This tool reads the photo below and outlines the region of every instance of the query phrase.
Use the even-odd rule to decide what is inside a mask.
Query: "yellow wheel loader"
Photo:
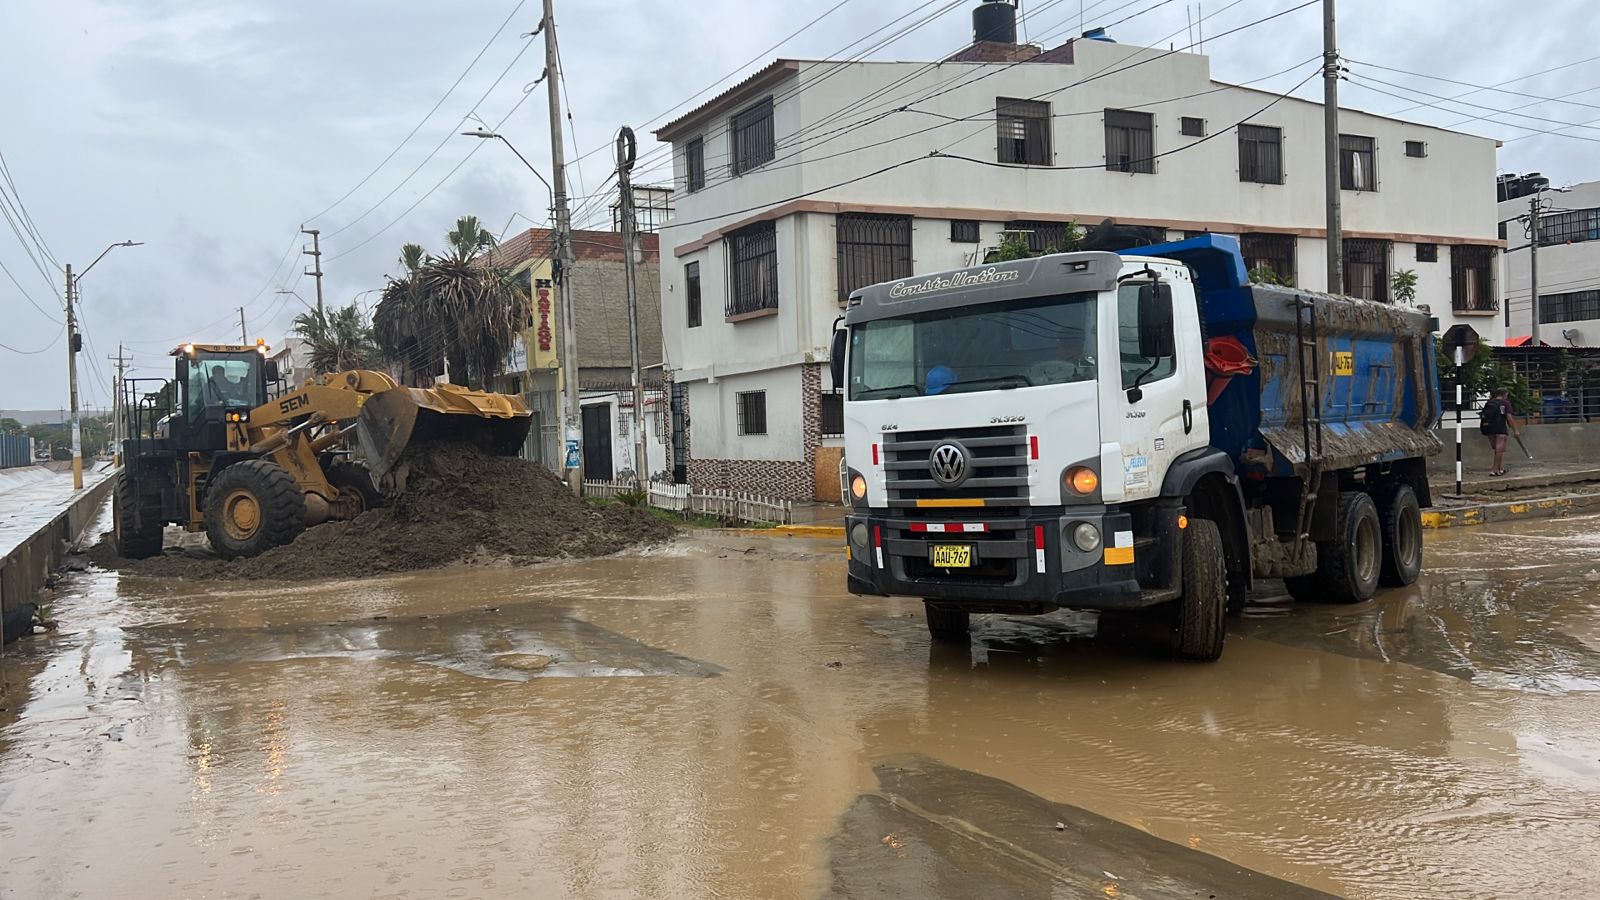
[[[383,372],[360,370],[325,374],[293,391],[269,398],[269,384],[278,381],[275,362],[266,358],[267,346],[186,344],[174,350],[175,379],[128,379],[123,398],[128,435],[113,503],[118,554],[131,559],[160,554],[164,525],[177,523],[192,532],[205,531],[214,550],[226,559],[252,556],[293,540],[306,526],[355,517],[404,485],[394,469],[407,448],[419,440],[468,442],[496,455],[515,455],[523,445],[531,426],[531,413],[518,397],[471,390],[446,383],[425,389],[402,387]]]

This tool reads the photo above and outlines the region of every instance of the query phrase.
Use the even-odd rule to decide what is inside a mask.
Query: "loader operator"
[[[236,380],[228,377],[224,366],[211,366],[208,378],[210,389],[223,405],[235,404],[251,405],[254,398],[251,397],[243,375]]]

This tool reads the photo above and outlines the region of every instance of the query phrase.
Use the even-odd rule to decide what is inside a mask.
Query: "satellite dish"
[[[1562,337],[1567,340],[1572,347],[1577,347],[1581,336],[1579,329],[1562,329]]]

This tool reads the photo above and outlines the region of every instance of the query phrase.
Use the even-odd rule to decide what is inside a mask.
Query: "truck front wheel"
[[[1286,588],[1295,599],[1342,603],[1355,603],[1371,599],[1378,586],[1383,553],[1382,531],[1376,506],[1368,494],[1356,491],[1346,491],[1339,494],[1333,540],[1317,543],[1318,563],[1314,573],[1285,579]]]
[[[1214,661],[1221,656],[1225,638],[1228,589],[1225,555],[1220,530],[1214,521],[1192,518],[1183,533],[1182,560],[1182,595],[1176,605],[1175,648],[1177,655],[1184,659]]]
[[[967,643],[970,639],[970,616],[968,611],[939,606],[929,601],[925,601],[925,612],[928,630],[933,641],[943,643]]]

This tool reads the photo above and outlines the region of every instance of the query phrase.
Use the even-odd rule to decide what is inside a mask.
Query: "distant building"
[[[585,477],[605,481],[633,473],[631,363],[622,236],[618,232],[579,230],[572,233],[576,261],[570,279],[575,308],[579,381],[582,394]],[[561,325],[558,318],[559,302],[553,282],[554,231],[532,228],[507,239],[488,255],[489,263],[511,270],[532,299],[531,323],[512,351],[498,389],[524,396],[536,419],[526,455],[557,472],[562,468],[560,388]],[[645,385],[650,475],[670,475],[665,394],[661,390],[660,274],[657,235],[641,232],[636,267],[640,348]]]
[[[1498,219],[1504,223],[1508,245],[1501,267],[1507,310],[1506,342],[1521,344],[1530,336],[1532,320],[1531,264],[1529,219],[1531,195],[1537,193],[1541,205],[1538,259],[1540,341],[1553,346],[1600,346],[1600,182],[1586,182],[1560,191],[1548,190],[1548,180],[1536,174],[1501,178]]]
[[[1020,43],[997,22],[1013,4],[989,2],[984,39],[940,63],[779,59],[655,132],[673,147],[675,215],[661,235],[668,262],[662,267],[663,333],[674,384],[685,396],[689,480],[700,487],[740,489],[797,498],[836,496],[841,400],[825,366],[830,332],[849,292],[868,284],[971,264],[1012,232],[1040,251],[1060,244],[1069,222],[1149,226],[1171,238],[1207,231],[1239,235],[1248,261],[1305,288],[1326,288],[1322,105],[1211,79],[1208,57],[1079,38],[1050,49]],[[1449,326],[1467,322],[1493,341],[1501,332],[1494,198],[1487,189],[1496,169],[1495,140],[1348,109],[1340,114],[1346,292],[1386,302],[1393,273],[1406,268],[1418,273],[1417,301]],[[932,149],[967,161],[929,157]]]
[[[309,343],[302,338],[287,336],[274,348],[269,348],[269,358],[277,362],[278,370],[287,390],[294,390],[305,384],[316,374],[311,365]]]

